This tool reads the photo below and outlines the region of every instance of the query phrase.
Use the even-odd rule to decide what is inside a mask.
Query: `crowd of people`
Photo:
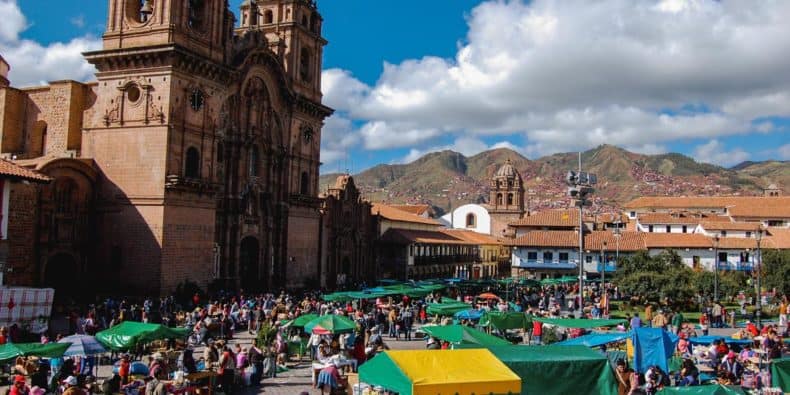
[[[317,387],[332,389],[343,385],[343,371],[353,371],[380,352],[389,348],[385,340],[413,340],[418,326],[428,323],[448,324],[451,317],[431,317],[427,312],[428,305],[448,299],[468,302],[473,309],[522,312],[533,317],[565,317],[583,311],[582,319],[610,318],[610,301],[626,298],[615,285],[593,283],[584,288],[580,300],[577,283],[516,286],[486,285],[467,288],[455,286],[417,299],[404,296],[334,302],[326,301],[319,292],[296,295],[283,292],[276,294],[221,293],[210,297],[196,293],[189,298],[107,299],[83,306],[73,305],[61,310],[68,324],[64,332],[41,336],[40,342],[58,341],[65,334],[93,334],[124,321],[139,321],[188,328],[191,334],[186,342],[168,341],[166,350],[180,349],[176,357],[165,357],[142,344],[124,353],[110,353],[108,362],[117,364],[117,368],[109,379],[97,383],[94,377],[98,360],[93,356],[51,359],[47,365],[32,359],[15,361],[12,390],[16,393],[32,393],[43,389],[50,392],[101,391],[108,393],[145,388],[146,393],[163,393],[163,382],[203,371],[216,373],[216,383],[224,393],[231,394],[241,386],[259,386],[286,366],[293,355],[309,357],[317,371],[314,382]],[[742,348],[718,342],[710,347],[692,347],[688,339],[720,327],[734,324],[723,305],[715,301],[703,305],[698,323],[692,323],[666,303],[647,303],[642,311],[634,311],[614,330],[623,331],[645,326],[664,329],[678,336],[677,353],[682,362],[674,382],[681,385],[697,385],[701,370],[712,371],[723,382],[741,383],[751,379],[743,367],[756,353],[766,360],[780,357],[784,349],[782,338],[787,330],[787,299],[781,299],[779,324],[758,328],[752,320],[733,337],[756,340],[754,344]],[[345,316],[355,323],[355,330],[340,334],[307,334],[287,323],[305,314]],[[667,374],[654,369],[636,381],[619,373],[626,368],[618,363],[616,373],[622,387],[630,388],[637,383],[641,389],[660,387]],[[545,344],[547,327],[534,319],[521,334],[525,343]],[[19,328],[0,328],[0,343],[30,340]],[[555,340],[583,335],[584,331],[552,328]],[[133,380],[132,362],[141,362],[148,368],[144,380]],[[426,337],[426,349],[449,348],[448,342]],[[240,330],[256,336],[244,344],[230,344]],[[484,291],[497,292],[498,298],[482,299],[475,296]],[[460,324],[475,325],[474,320],[461,320]]]

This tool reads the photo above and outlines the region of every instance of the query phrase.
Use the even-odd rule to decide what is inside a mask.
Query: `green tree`
[[[762,250],[762,283],[764,289],[770,289],[775,288],[780,292],[786,295],[790,293],[790,250]]]
[[[718,280],[719,284],[719,299],[726,300],[727,298],[736,296],[742,290],[748,294],[753,294],[753,289],[749,284],[748,275],[742,272],[736,271],[720,271]],[[702,271],[700,272],[694,272],[691,281],[694,288],[701,294],[713,298],[715,287],[715,274],[710,271]]]
[[[695,290],[691,282],[694,272],[683,263],[679,255],[673,251],[667,251],[655,256],[651,256],[646,252],[640,252],[629,258],[623,259],[616,272],[614,282],[623,291],[633,296],[637,296],[653,302],[659,302],[667,298],[674,304],[685,304],[694,296]]]

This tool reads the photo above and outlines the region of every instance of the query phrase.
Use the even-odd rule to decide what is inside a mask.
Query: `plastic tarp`
[[[478,320],[482,318],[485,312],[481,310],[470,309],[455,313],[452,317],[458,320]]]
[[[325,334],[336,334],[353,332],[356,328],[356,323],[348,318],[344,316],[332,314],[320,316],[309,322],[304,325],[304,330],[306,333]]]
[[[46,344],[36,343],[7,343],[0,346],[0,360],[6,360],[21,356],[34,356],[46,358],[53,358],[62,357],[65,352],[71,345],[71,343],[50,343]]]
[[[567,346],[571,346],[582,345],[588,347],[597,347],[608,344],[626,340],[630,335],[630,333],[620,332],[614,333],[593,333],[556,343],[556,345]]]
[[[501,330],[514,329],[521,329],[526,328],[531,324],[531,320],[523,313],[517,312],[509,312],[489,311],[484,314],[480,321],[480,325],[486,327],[490,327]]]
[[[677,341],[677,337],[672,336],[665,330],[658,328],[637,328],[632,331],[631,339],[634,348],[633,369],[640,373],[644,373],[649,366],[656,365],[665,372],[669,372],[668,359],[673,356]]]
[[[430,336],[455,344],[474,344],[483,346],[494,345],[508,345],[511,343],[506,340],[466,326],[458,325],[448,325],[446,326],[425,326],[421,329]]]
[[[360,381],[375,386],[379,386],[402,395],[427,395],[518,394],[522,391],[521,379],[487,349],[466,349],[464,350],[433,350],[387,351],[381,353],[361,366],[359,370]]]
[[[444,303],[429,303],[426,309],[426,313],[430,315],[452,316],[456,313],[462,311],[470,309],[470,305],[465,303],[451,300]]]
[[[736,386],[712,385],[704,385],[700,386],[678,387],[666,387],[662,390],[658,392],[658,394],[665,395],[683,394],[690,395],[717,395],[746,394],[740,387]]]
[[[127,350],[135,346],[140,343],[145,343],[157,340],[168,339],[186,338],[188,334],[188,330],[183,328],[171,328],[158,324],[146,323],[130,321],[125,321],[117,325],[96,334],[96,339],[106,347],[111,350]]]
[[[771,366],[772,383],[773,387],[779,387],[786,393],[790,392],[790,358],[774,359]]]
[[[546,324],[569,328],[578,328],[589,329],[603,327],[610,327],[618,325],[626,321],[623,319],[577,319],[569,318],[565,319],[561,318],[554,319],[550,318],[536,318],[533,319]]]
[[[431,293],[432,291],[428,289],[420,287],[416,287],[406,284],[395,285],[387,286],[383,287],[385,292],[391,295],[405,295],[410,297],[417,298],[423,297]]]
[[[753,341],[748,339],[735,339],[730,337],[714,336],[699,336],[695,337],[692,337],[687,340],[693,345],[708,345],[712,344],[716,340],[724,340],[728,344],[737,344],[742,345],[749,344],[753,344]]]
[[[487,347],[495,356],[522,379],[522,395],[567,394],[617,394],[617,381],[606,357],[584,346],[559,346],[555,345],[539,346],[512,345]]]

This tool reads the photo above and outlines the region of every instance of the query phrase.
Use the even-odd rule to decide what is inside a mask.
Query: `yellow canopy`
[[[425,350],[403,351],[387,351],[386,354],[409,380],[412,388],[412,395],[441,395],[499,394],[521,394],[521,379],[487,349],[463,349],[461,350]]]

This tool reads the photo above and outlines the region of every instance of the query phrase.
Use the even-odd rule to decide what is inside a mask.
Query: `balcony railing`
[[[608,262],[604,264],[598,263],[596,267],[596,271],[600,273],[605,270],[605,272],[609,273],[611,272],[615,272],[617,268],[616,264],[613,262]]]
[[[572,261],[556,261],[532,260],[526,259],[528,260],[521,260],[519,265],[515,267],[537,269],[573,269],[577,268],[577,264]]]
[[[476,254],[469,254],[467,255],[461,254],[457,255],[444,255],[422,256],[414,256],[414,264],[418,266],[423,265],[448,264],[469,263],[473,263],[480,259]]]
[[[753,271],[753,264],[750,262],[741,262],[737,263],[723,262],[718,262],[718,270],[723,271]]]

